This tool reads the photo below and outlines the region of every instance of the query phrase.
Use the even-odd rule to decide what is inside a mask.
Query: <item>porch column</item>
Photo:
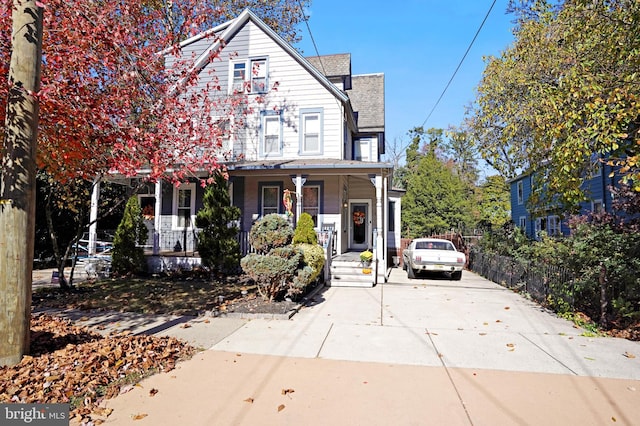
[[[90,207],[90,216],[89,235],[88,252],[88,256],[94,256],[96,253],[97,229],[97,224],[98,208],[100,192],[100,178],[95,178],[93,183]]]
[[[378,266],[378,275],[384,277],[386,269],[384,244],[383,227],[383,179],[381,174],[376,174],[375,179],[376,203],[376,251],[375,255],[377,260],[379,261]],[[380,267],[382,264],[382,274],[380,274]]]
[[[153,248],[152,255],[158,255],[160,251],[160,238],[161,216],[161,210],[162,202],[161,198],[162,192],[162,181],[158,180],[155,184],[155,195],[154,218]]]
[[[302,188],[306,182],[306,178],[299,174],[296,174],[293,180],[296,187],[295,193],[296,195],[296,222],[300,216],[302,212]]]

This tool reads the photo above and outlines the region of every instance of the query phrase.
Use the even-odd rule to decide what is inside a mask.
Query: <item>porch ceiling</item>
[[[380,173],[384,175],[390,174],[393,169],[392,163],[374,162],[367,162],[347,160],[323,159],[297,159],[293,160],[267,160],[227,164],[229,172],[247,172],[256,171],[263,172],[267,171],[282,172],[288,174],[298,171],[307,173],[311,171],[315,173],[334,174],[338,175]]]

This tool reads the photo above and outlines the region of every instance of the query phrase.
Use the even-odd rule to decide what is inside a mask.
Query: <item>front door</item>
[[[353,250],[364,250],[370,247],[370,226],[371,222],[370,211],[370,207],[368,202],[350,201],[349,234],[349,248]]]

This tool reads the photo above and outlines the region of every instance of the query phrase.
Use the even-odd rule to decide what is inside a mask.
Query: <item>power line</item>
[[[421,127],[423,127],[427,122],[439,104],[449,87],[463,63],[483,27],[491,12],[497,0],[493,0],[493,1],[482,22],[469,45],[466,50],[463,56],[452,75],[438,99],[426,118],[423,122]]]
[[[309,23],[307,17],[304,12],[302,4],[300,0],[297,0],[298,5],[303,19],[305,23],[311,40],[317,57],[318,57],[318,62],[319,62],[322,69],[323,74],[326,76],[327,74],[323,64],[314,38],[311,31]]]

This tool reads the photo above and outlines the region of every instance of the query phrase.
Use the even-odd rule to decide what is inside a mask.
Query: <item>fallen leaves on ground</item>
[[[31,317],[31,355],[25,356],[19,364],[9,367],[0,367],[0,403],[16,402],[25,403],[70,403],[71,417],[86,417],[92,414],[105,414],[98,405],[104,400],[119,395],[122,389],[154,373],[171,371],[179,360],[190,358],[197,350],[173,337],[138,336],[121,334],[112,334],[105,337],[86,328],[74,326],[71,321],[43,314]]]

